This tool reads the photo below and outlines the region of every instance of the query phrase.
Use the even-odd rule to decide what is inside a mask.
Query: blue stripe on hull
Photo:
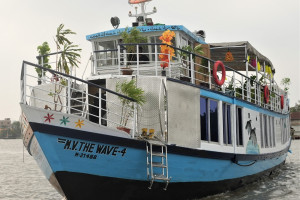
[[[89,174],[93,175],[133,180],[138,180],[147,181],[146,149],[141,149],[123,146],[119,146],[76,139],[35,132],[36,137],[54,173],[60,171],[64,171]],[[258,161],[253,164],[254,161],[241,161],[236,164],[229,160],[223,160],[195,157],[168,153],[169,175],[172,177],[171,182],[205,182],[218,181],[243,177],[259,173],[283,163],[286,157],[286,153],[277,158],[262,160]],[[251,164],[250,166],[239,166]]]

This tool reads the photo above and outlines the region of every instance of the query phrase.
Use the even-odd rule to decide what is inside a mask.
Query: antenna
[[[131,10],[130,12],[129,10],[129,17],[135,17],[136,19],[136,24],[140,26],[148,24],[147,22],[150,21],[152,22],[149,25],[153,24],[151,19],[146,17],[149,15],[156,13],[157,11],[156,7],[154,7],[152,12],[145,12],[145,3],[153,0],[128,0],[128,3],[131,4],[140,4],[141,8],[141,12],[139,15],[137,12],[137,7],[135,7],[136,13],[137,14],[132,14]]]

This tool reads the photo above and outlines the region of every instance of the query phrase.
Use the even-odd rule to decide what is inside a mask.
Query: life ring
[[[214,80],[216,83],[216,84],[220,86],[224,84],[226,76],[226,71],[224,65],[221,61],[216,61],[213,68],[213,76]],[[217,75],[217,70],[219,65],[220,65],[222,72],[222,77],[220,81]]]
[[[264,97],[265,103],[268,103],[269,101],[269,97],[270,93],[269,95],[269,89],[267,85],[265,85],[264,88]]]
[[[281,104],[281,109],[285,108],[284,107],[284,96],[282,95],[280,96]]]

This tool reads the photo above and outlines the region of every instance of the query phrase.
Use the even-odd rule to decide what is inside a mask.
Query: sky
[[[261,53],[270,59],[276,70],[275,79],[278,84],[283,78],[288,77],[292,80],[289,91],[290,105],[293,106],[300,98],[300,0],[187,0],[183,1],[177,0],[154,0],[146,5],[150,12],[155,5],[157,13],[151,16],[154,22],[170,25],[183,25],[191,31],[200,30],[206,30],[206,42],[223,42],[248,41]],[[23,60],[36,63],[37,47],[45,41],[49,43],[51,50],[55,53],[55,44],[53,39],[58,25],[62,23],[77,34],[70,39],[82,48],[81,59],[81,65],[77,72],[77,76],[82,76],[92,50],[91,43],[85,39],[86,35],[113,29],[110,23],[110,18],[116,16],[120,17],[120,27],[130,26],[134,19],[128,17],[128,11],[134,12],[134,7],[130,6],[127,0],[114,0],[108,1],[97,0],[0,0],[0,89],[1,93],[0,106],[0,119],[9,118],[17,121],[21,112],[19,104],[20,100],[20,73]],[[88,67],[85,77],[91,73]]]

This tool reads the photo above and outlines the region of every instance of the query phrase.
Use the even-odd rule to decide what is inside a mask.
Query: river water
[[[22,140],[18,139],[13,140],[0,140],[0,200],[19,200],[23,199],[30,200],[61,200],[62,198],[50,184],[43,175],[32,157],[28,154],[26,150],[23,152]],[[276,173],[270,177],[259,181],[236,190],[200,199],[202,200],[213,200],[226,199],[235,200],[239,199],[250,200],[260,200],[270,199],[275,200],[288,199],[290,200],[295,199],[300,199],[300,140],[294,140],[291,147],[292,153],[289,153],[284,166]]]

